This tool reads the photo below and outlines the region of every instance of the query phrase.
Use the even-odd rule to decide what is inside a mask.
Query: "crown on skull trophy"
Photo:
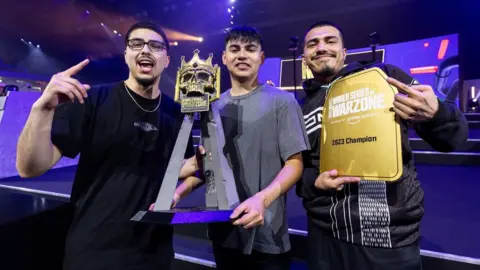
[[[189,61],[185,61],[185,56],[181,56],[181,64],[177,72],[177,78],[175,96],[175,101],[181,102],[182,95],[199,94],[208,94],[210,97],[210,101],[218,99],[220,92],[220,67],[216,64],[212,64],[213,55],[211,52],[206,60],[201,59],[199,55],[200,51],[196,48],[193,52],[193,56]]]
[[[196,48],[193,52],[194,54],[190,61],[186,62],[185,60],[185,56],[181,56],[181,65],[179,69],[179,70],[182,74],[182,70],[187,70],[192,68],[192,67],[196,69],[205,69],[203,70],[208,71],[212,74],[216,74],[215,73],[218,68],[218,65],[213,66],[212,63],[213,55],[214,54],[210,53],[208,58],[205,60],[200,59],[199,54],[200,51]]]

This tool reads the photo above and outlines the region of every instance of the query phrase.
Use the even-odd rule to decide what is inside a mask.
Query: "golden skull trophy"
[[[196,49],[193,56],[190,61],[186,62],[184,56],[181,57],[181,65],[177,72],[175,95],[175,102],[182,104],[182,112],[190,112],[205,111],[209,109],[209,103],[219,98],[220,94],[220,68],[216,65],[212,65],[213,54],[211,52],[206,60],[202,60],[199,56],[200,51]]]

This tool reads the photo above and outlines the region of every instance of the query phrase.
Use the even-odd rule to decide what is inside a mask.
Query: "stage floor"
[[[77,166],[70,166],[56,169],[53,169],[38,177],[27,179],[22,178],[18,176],[0,179],[0,188],[3,189],[26,194],[39,195],[68,202],[70,197],[73,182]]]
[[[425,192],[425,214],[422,224],[422,230],[421,249],[429,251],[473,258],[480,258],[480,235],[474,233],[480,225],[480,216],[476,205],[471,203],[472,198],[476,198],[480,185],[478,181],[478,167],[460,166],[417,165],[418,172],[421,185]],[[0,189],[2,193],[9,192],[34,195],[31,200],[12,201],[14,197],[0,199],[3,205],[14,205],[18,209],[42,209],[41,204],[46,199],[52,199],[59,202],[68,202],[75,173],[76,165],[52,170],[39,177],[31,179],[23,179],[19,177],[0,179]],[[306,234],[306,222],[305,213],[301,201],[295,194],[295,189],[289,191],[287,211],[290,231],[300,234]],[[205,189],[201,188],[182,201],[178,206],[182,207],[203,205],[205,201],[203,193]],[[11,212],[11,219],[15,216],[14,210],[4,208],[3,212]]]

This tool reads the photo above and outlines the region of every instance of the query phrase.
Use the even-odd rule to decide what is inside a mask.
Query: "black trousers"
[[[419,244],[415,244],[403,247],[391,249],[367,247],[344,242],[326,234],[319,228],[313,226],[309,220],[308,229],[308,256],[307,261],[309,270],[421,270],[422,268]]]
[[[234,269],[243,270],[290,270],[290,254],[289,252],[282,254],[270,254],[253,251],[252,254],[248,255],[243,254],[240,250],[230,249],[214,244],[213,247],[213,251],[216,263],[216,269],[223,270],[236,270]]]

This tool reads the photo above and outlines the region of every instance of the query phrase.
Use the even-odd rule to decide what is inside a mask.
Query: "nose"
[[[147,45],[149,44],[144,44],[143,48],[141,49],[141,53],[146,53],[150,54],[152,52],[149,46]]]
[[[240,59],[245,59],[246,58],[246,54],[245,50],[241,49],[239,52],[238,57]]]
[[[317,49],[318,52],[325,52],[326,50],[326,44],[323,42],[319,42],[316,49]]]

